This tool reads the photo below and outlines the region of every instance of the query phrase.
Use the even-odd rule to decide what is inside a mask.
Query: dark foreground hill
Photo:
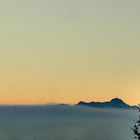
[[[111,101],[101,102],[87,102],[81,101],[77,104],[75,105],[80,106],[86,106],[96,108],[115,108],[130,109],[137,109],[137,106],[131,106],[126,103],[122,100],[117,98],[112,99]]]

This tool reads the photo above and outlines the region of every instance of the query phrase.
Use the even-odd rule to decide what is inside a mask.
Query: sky
[[[103,101],[110,100],[115,97],[120,98],[130,104],[136,104],[140,103],[140,54],[140,7],[139,9],[140,1],[138,0],[58,0],[0,0],[0,84],[0,104],[37,104],[60,103],[66,103],[73,104],[82,100],[85,101]]]

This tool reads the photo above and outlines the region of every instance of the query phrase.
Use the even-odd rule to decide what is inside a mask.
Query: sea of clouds
[[[133,140],[134,138],[131,128],[133,125],[133,120],[137,119],[140,113],[136,110],[114,109],[98,109],[86,107],[81,107],[67,106],[59,105],[61,106],[53,105],[55,106],[22,107],[0,107],[0,139],[3,140]]]

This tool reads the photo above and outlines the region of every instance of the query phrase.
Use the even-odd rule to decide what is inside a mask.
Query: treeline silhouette
[[[134,124],[132,128],[131,128],[133,132],[134,136],[135,139],[140,140],[140,114],[137,120],[134,120]],[[140,111],[140,105],[138,105],[139,113]]]

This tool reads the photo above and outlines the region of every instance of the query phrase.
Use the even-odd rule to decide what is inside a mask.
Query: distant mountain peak
[[[112,100],[104,102],[92,102],[86,103],[88,102],[81,101],[77,104],[75,105],[79,105],[86,106],[96,108],[117,108],[130,109],[134,109],[138,108],[135,106],[131,106],[127,104],[121,99],[117,98],[113,98]]]
[[[114,98],[109,102],[114,103],[125,104],[125,102],[121,99],[118,98]]]

